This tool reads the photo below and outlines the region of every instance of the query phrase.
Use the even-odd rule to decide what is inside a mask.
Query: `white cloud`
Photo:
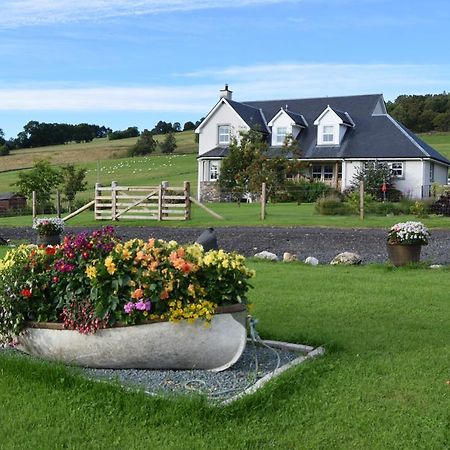
[[[64,23],[78,21],[97,21],[109,18],[179,11],[188,11],[204,9],[231,8],[282,3],[298,3],[303,0],[241,0],[237,2],[227,2],[223,0],[103,0],[84,0],[72,1],[50,0],[3,0],[0,9],[1,22],[0,27],[12,27],[53,23]]]
[[[65,86],[61,83],[35,85],[28,87],[0,88],[0,111],[131,111],[179,112],[205,114],[218,98],[218,91],[226,82],[234,92],[234,98],[241,101],[253,100],[301,98],[322,96],[351,95],[370,93],[383,93],[386,99],[392,99],[401,94],[415,94],[438,93],[448,89],[448,79],[450,79],[450,65],[338,64],[305,64],[294,63],[286,64],[229,67],[220,70],[210,69],[178,76],[178,84],[174,86],[149,86],[127,87],[119,86],[85,87],[78,85]]]

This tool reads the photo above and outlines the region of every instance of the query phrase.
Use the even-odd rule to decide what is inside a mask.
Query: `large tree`
[[[152,133],[148,130],[146,128],[142,133],[136,144],[128,151],[129,156],[145,155],[153,153],[155,150],[157,145],[157,141],[153,137]]]
[[[169,132],[165,137],[160,143],[160,148],[162,153],[173,153],[177,147],[177,144],[175,136],[173,132]]]

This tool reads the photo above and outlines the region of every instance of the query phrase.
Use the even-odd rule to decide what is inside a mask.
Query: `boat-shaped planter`
[[[205,323],[200,320],[193,323],[161,321],[129,326],[117,326],[99,330],[94,334],[85,335],[73,330],[64,330],[62,324],[50,323],[31,323],[18,338],[17,349],[34,356],[84,367],[120,369],[128,368],[145,369],[198,369],[216,371],[222,371],[233,365],[240,357],[245,348],[247,335],[246,326],[246,309],[244,305],[238,304],[218,308],[209,327],[205,327]]]

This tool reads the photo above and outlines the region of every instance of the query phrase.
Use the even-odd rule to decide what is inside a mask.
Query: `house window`
[[[334,127],[332,126],[324,126],[323,129],[323,134],[322,139],[324,143],[330,143],[334,142]]]
[[[276,143],[279,144],[283,144],[285,141],[287,133],[287,128],[285,127],[279,127],[277,128],[276,139]]]
[[[403,178],[404,175],[403,162],[391,162],[393,163],[388,163],[389,167],[391,170],[393,176],[397,178]]]
[[[332,180],[333,178],[333,166],[331,165],[324,165],[323,168],[323,179],[326,180]]]
[[[435,181],[434,176],[434,163],[432,162],[430,162],[429,179],[430,183],[434,182]]]
[[[218,128],[218,141],[219,145],[226,145],[230,143],[230,126],[228,125],[220,125]]]
[[[209,181],[214,181],[218,180],[219,176],[219,162],[217,161],[210,161],[209,168]]]
[[[312,178],[320,180],[322,177],[322,166],[320,165],[313,165],[312,168]]]

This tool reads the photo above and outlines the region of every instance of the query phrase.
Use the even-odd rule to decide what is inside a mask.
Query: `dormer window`
[[[287,131],[287,127],[279,127],[277,128],[276,137],[276,143],[279,144],[284,144],[284,143],[286,139]]]
[[[334,126],[330,126],[328,125],[323,127],[323,142],[326,143],[333,143],[334,141]]]
[[[230,130],[231,132],[230,127],[229,125],[220,125],[218,128],[218,144],[221,145],[226,145],[230,144]]]

